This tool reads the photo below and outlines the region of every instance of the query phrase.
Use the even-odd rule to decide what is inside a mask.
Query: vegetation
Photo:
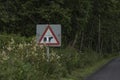
[[[36,42],[34,38],[30,38],[29,40],[23,37],[19,37],[7,36],[3,35],[5,36],[0,36],[0,58],[0,79],[3,80],[15,80],[13,79],[20,80],[59,80],[70,80],[69,79],[79,80],[85,77],[89,72],[89,71],[87,72],[85,71],[91,68],[87,68],[91,66],[92,66],[101,60],[105,58],[111,58],[108,56],[101,56],[95,52],[88,50],[86,52],[82,53],[75,51],[77,50],[73,48],[59,49],[51,49],[50,53],[50,55],[51,53],[49,62],[46,54],[46,50],[45,46],[40,46],[36,45]],[[68,77],[73,74],[73,70],[74,72],[77,68],[78,69],[82,72],[79,72],[79,78],[78,76],[74,78],[74,77]]]
[[[89,76],[97,71],[107,63],[114,58],[112,57],[107,57],[109,58],[101,59],[99,60],[94,63],[91,64],[93,65],[89,65],[89,62],[87,66],[84,66],[84,68],[79,68],[75,70],[72,71],[72,74],[68,75],[66,78],[60,79],[63,80],[84,80]],[[87,76],[87,77],[86,78],[86,76]]]

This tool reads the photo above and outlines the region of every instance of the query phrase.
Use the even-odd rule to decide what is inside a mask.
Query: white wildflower
[[[11,38],[11,40],[10,44],[14,44],[15,42],[13,38]]]
[[[45,57],[45,53],[42,53],[42,57],[44,61],[46,58]]]
[[[34,55],[34,53],[36,52],[32,51],[32,55]]]
[[[8,60],[9,58],[6,54],[6,52],[4,51],[2,51],[2,55],[1,53],[2,57],[3,60]]]
[[[36,41],[36,37],[34,37],[33,36],[32,41]]]
[[[51,56],[55,57],[56,55],[56,53],[52,51]]]
[[[55,56],[57,57],[55,58],[60,59],[60,56],[58,55]]]
[[[35,51],[37,51],[36,46],[34,46],[33,49]]]
[[[32,51],[32,55],[34,56],[38,56],[38,54],[36,52]]]
[[[24,44],[25,48],[27,45],[25,42]]]
[[[5,46],[3,46],[3,49],[5,49]]]
[[[39,45],[40,49],[44,49],[44,45]]]
[[[3,56],[5,54],[7,53],[4,51],[2,51]]]
[[[6,54],[3,58],[3,60],[8,60],[9,58]]]
[[[38,54],[36,53],[33,55],[38,56]]]
[[[32,44],[28,43],[27,46],[30,46]]]
[[[8,45],[7,50],[11,51],[13,49],[9,46]]]
[[[20,49],[23,49],[23,44],[20,43],[19,46]]]

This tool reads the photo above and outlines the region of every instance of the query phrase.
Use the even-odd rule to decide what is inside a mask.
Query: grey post
[[[46,46],[47,52],[47,61],[49,62],[50,61],[50,57],[49,46]]]

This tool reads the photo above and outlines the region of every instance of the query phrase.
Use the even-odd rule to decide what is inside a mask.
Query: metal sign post
[[[47,52],[47,60],[49,63],[50,59],[50,55],[49,46],[46,46]]]

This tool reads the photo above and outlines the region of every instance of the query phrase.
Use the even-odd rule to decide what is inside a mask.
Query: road
[[[115,58],[117,59],[114,59],[104,66],[99,70],[90,76],[85,79],[86,80],[120,80],[120,58]]]

